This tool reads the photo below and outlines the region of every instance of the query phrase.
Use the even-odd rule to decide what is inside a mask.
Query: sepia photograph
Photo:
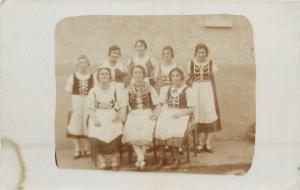
[[[226,2],[192,0],[188,1],[142,0],[134,2],[130,0],[68,1],[9,0],[0,2],[0,108],[0,169],[0,189],[37,190],[90,190],[109,189],[118,190],[135,189],[194,190],[198,189],[213,190],[300,190],[300,141],[299,137],[300,113],[300,82],[299,78],[300,62],[300,22],[300,4],[296,2],[252,2],[248,1]]]
[[[61,169],[73,169],[154,172],[164,172],[244,175],[251,168],[255,143],[255,88],[256,74],[253,35],[251,23],[244,16],[217,14],[219,15],[167,16],[89,16],[68,17],[57,23],[55,30],[55,69],[56,83],[55,146],[57,167]]]

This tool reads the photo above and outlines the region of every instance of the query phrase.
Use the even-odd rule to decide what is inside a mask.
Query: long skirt
[[[134,110],[131,110],[128,115],[125,125],[123,133],[123,140],[122,138],[123,143],[128,143],[136,145],[151,145],[152,143],[155,124],[155,121],[151,120],[150,119],[150,115],[152,114],[152,110],[150,109],[138,109]]]
[[[175,114],[176,113],[181,110],[179,109],[172,109],[167,107],[169,106],[165,105],[162,108],[161,114],[158,118],[156,125],[155,134],[154,136],[156,140],[156,145],[167,145],[172,146],[181,147],[185,140],[186,134],[186,132],[188,128],[189,116],[183,116],[179,118],[176,119],[171,116]]]
[[[72,112],[69,113],[68,120],[67,133],[67,137],[80,138],[85,138],[88,136],[87,117],[88,119],[87,107],[86,96],[74,95],[71,96],[72,106]]]
[[[212,132],[219,131],[220,129],[220,125],[218,125],[218,118],[216,110],[216,100],[213,87],[211,81],[206,81],[208,82],[194,82],[192,86],[192,90],[195,102],[195,106],[194,113],[193,112],[194,119],[193,123],[197,128],[197,132]]]
[[[113,109],[97,109],[96,114],[96,116],[101,124],[101,126],[99,127],[95,127],[93,122],[90,118],[89,121],[89,137],[97,140],[98,147],[99,153],[105,154],[109,154],[116,153],[119,147],[122,133],[122,129],[123,127],[121,121],[115,122],[111,121],[117,116],[118,113]]]

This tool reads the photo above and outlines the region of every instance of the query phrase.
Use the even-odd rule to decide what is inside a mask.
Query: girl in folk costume
[[[183,146],[187,139],[187,135],[186,134],[188,126],[189,119],[193,111],[194,100],[193,100],[192,89],[186,85],[185,86],[184,74],[183,70],[177,67],[171,70],[169,74],[169,80],[175,85],[162,87],[160,92],[160,96],[163,101],[163,105],[162,110],[158,118],[156,125],[155,136],[154,134],[156,144],[159,148],[161,155],[159,164],[157,168],[160,168],[166,164],[166,160],[164,146],[168,146],[172,148],[173,154],[175,161],[171,169],[176,169],[180,166],[181,156],[179,152],[179,148]]]
[[[93,87],[94,82],[92,74],[88,72],[88,69],[90,64],[88,59],[84,54],[78,58],[77,68],[78,66],[78,71],[69,76],[65,89],[68,94],[70,100],[69,107],[69,118],[67,130],[67,136],[72,138],[75,149],[74,156],[74,160],[84,155],[88,156],[91,153],[90,148],[89,140],[86,138],[88,134],[87,125],[87,115],[88,117],[86,102],[86,98],[90,89]],[[83,148],[79,145],[82,143],[83,144]]]
[[[129,80],[127,76],[128,74],[128,69],[126,65],[120,62],[119,58],[121,57],[121,50],[119,46],[115,45],[114,45],[109,48],[108,53],[109,59],[103,62],[100,66],[101,67],[106,67],[110,69],[111,71],[111,77],[113,82],[123,83],[128,86]]]
[[[183,70],[179,65],[174,63],[173,61],[174,55],[174,51],[172,47],[170,46],[165,46],[162,51],[162,55],[163,61],[159,64],[157,70],[156,68],[155,78],[157,90],[159,91],[160,88],[167,85],[172,85],[172,83],[169,79],[169,75],[170,71],[176,67],[179,67]]]
[[[135,152],[137,156],[137,160],[135,164],[138,170],[144,169],[145,165],[145,153],[147,149],[152,143],[155,124],[158,115],[160,110],[160,99],[158,95],[156,90],[148,83],[144,81],[146,75],[146,71],[144,67],[140,65],[138,65],[133,68],[133,82],[126,90],[126,94],[128,95],[129,111],[126,123],[124,128],[123,135],[123,143],[129,143],[132,145]]]
[[[153,86],[155,83],[154,75],[158,64],[157,63],[156,59],[155,59],[149,55],[146,54],[147,46],[147,44],[145,40],[140,39],[135,42],[135,46],[136,54],[135,56],[129,59],[128,63],[128,67],[129,73],[132,73],[134,66],[139,65],[143,66],[145,68],[146,72],[146,74],[145,81],[149,83]]]
[[[212,61],[207,59],[209,51],[206,45],[201,43],[196,45],[194,55],[194,57],[189,64],[189,78],[187,81],[188,84],[192,86],[193,93],[195,100],[194,118],[194,122],[198,136],[198,142],[197,151],[199,152],[206,151],[212,153],[213,151],[211,144],[212,133],[220,130],[221,128],[219,113],[218,104],[215,87],[214,80],[214,76],[217,71],[216,65],[212,63]]]
[[[123,85],[119,83],[111,82],[111,73],[110,69],[106,67],[107,68],[99,68],[97,72],[97,76],[98,82],[96,86],[89,91],[88,98],[88,110],[90,118],[89,123],[89,137],[94,140],[98,155],[96,157],[99,162],[98,166],[102,169],[107,169],[105,168],[112,167],[115,171],[119,166],[118,157],[118,153],[121,141],[122,131],[123,126],[122,121],[124,121],[126,116],[126,111],[127,99],[124,99],[124,89]]]

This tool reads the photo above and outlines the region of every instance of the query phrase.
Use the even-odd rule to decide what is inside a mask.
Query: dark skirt
[[[221,125],[219,124],[219,120],[214,121],[216,122],[210,123],[197,123],[193,124],[196,129],[196,132],[199,133],[203,133],[216,132],[221,130]]]
[[[184,146],[186,142],[186,138],[175,137],[171,137],[171,138],[164,140],[159,139],[155,139],[155,145],[158,146],[165,146],[178,147],[182,147]]]
[[[155,138],[154,141],[156,146],[168,146],[181,148],[184,147],[191,142],[192,142],[192,136],[191,132],[192,128],[190,127],[188,127],[184,135],[184,137],[172,137],[165,140],[163,140]]]
[[[85,135],[75,135],[68,132],[66,132],[66,136],[69,138],[73,138],[82,139],[83,138],[84,139],[88,139],[89,137]]]
[[[98,154],[111,154],[118,153],[120,149],[121,145],[121,137],[122,137],[121,135],[115,138],[115,139],[108,143],[102,141],[94,138],[91,138],[93,142],[93,147]]]

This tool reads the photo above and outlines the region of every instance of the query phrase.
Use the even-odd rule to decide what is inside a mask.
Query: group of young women
[[[154,144],[158,148],[160,157],[157,168],[163,167],[167,162],[165,151],[166,147],[172,150],[173,160],[172,168],[178,168],[181,160],[180,151],[187,141],[188,131],[192,125],[196,130],[198,139],[197,152],[212,152],[211,139],[211,134],[221,129],[218,113],[218,109],[213,82],[213,76],[217,70],[216,65],[207,59],[209,51],[206,45],[200,43],[196,45],[193,59],[188,64],[187,74],[181,66],[173,62],[174,52],[172,46],[165,46],[162,51],[162,59],[161,63],[146,53],[147,45],[144,40],[137,40],[135,44],[136,55],[131,58],[126,65],[120,62],[121,50],[116,44],[109,48],[108,55],[108,60],[102,63],[95,74],[89,73],[89,59],[84,55],[80,56],[77,63],[78,71],[71,75],[67,81],[66,90],[70,97],[70,109],[71,113],[68,124],[67,132],[68,136],[72,137],[75,148],[74,157],[76,159],[82,156],[87,156],[91,154],[89,141],[92,139],[97,142],[98,153],[97,158],[98,166],[102,169],[110,168],[118,169],[120,165],[118,155],[121,143],[131,145],[136,155],[137,159],[135,163],[136,169],[141,170],[145,169],[145,154],[148,148]]]

